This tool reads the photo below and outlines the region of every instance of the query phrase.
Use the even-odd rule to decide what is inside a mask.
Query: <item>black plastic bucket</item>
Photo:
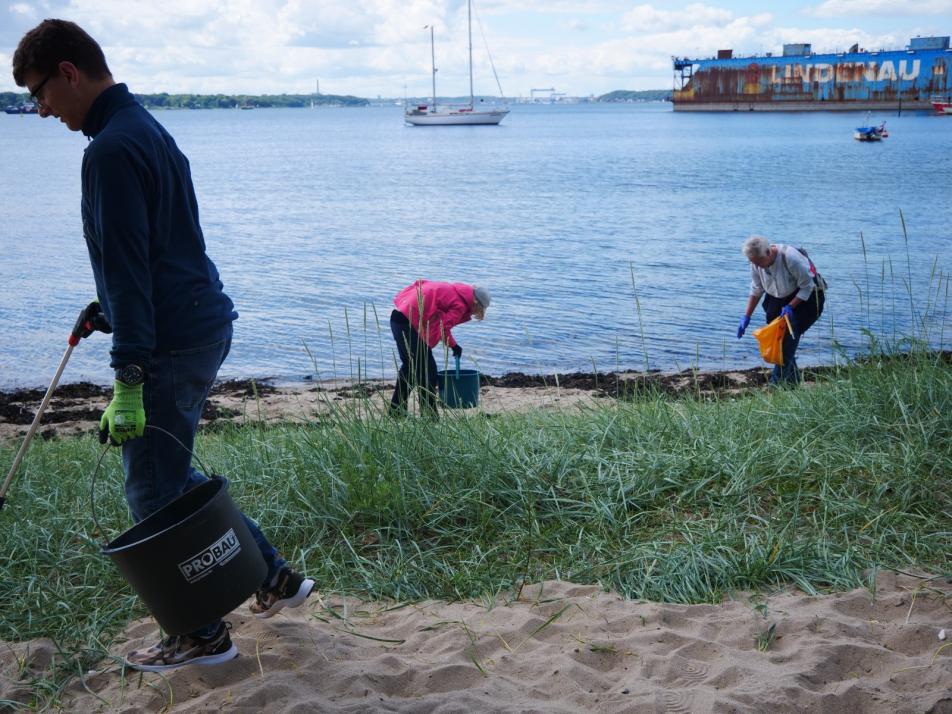
[[[226,479],[213,478],[197,486],[135,525],[104,547],[102,552],[110,557],[168,635],[187,634],[228,614],[260,587],[267,574],[267,566],[241,514],[228,494]]]

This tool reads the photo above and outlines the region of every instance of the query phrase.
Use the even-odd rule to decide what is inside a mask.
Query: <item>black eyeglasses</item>
[[[39,95],[45,84],[58,72],[55,70],[46,75],[46,77],[30,92],[29,99],[30,101],[38,106],[43,105],[45,106],[39,98]]]

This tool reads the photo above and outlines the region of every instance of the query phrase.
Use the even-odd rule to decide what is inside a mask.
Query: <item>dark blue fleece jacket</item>
[[[218,340],[237,316],[231,299],[224,293],[216,267],[207,256],[189,164],[167,131],[137,102],[123,83],[107,88],[93,103],[84,121],[83,133],[91,138],[82,162],[82,212],[84,232],[100,303],[114,330],[111,363],[114,368],[134,363],[147,367],[152,353],[201,346]]]

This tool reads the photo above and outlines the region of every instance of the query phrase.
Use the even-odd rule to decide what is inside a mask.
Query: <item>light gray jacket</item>
[[[785,298],[797,290],[797,295],[803,302],[809,299],[815,287],[808,259],[793,247],[777,243],[778,253],[777,258],[769,268],[761,268],[751,263],[751,296],[761,297],[764,292],[778,298]]]

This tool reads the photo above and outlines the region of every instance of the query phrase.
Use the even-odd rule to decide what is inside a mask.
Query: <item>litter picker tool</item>
[[[35,433],[73,350],[83,336],[90,334],[96,327],[91,317],[87,316],[87,309],[83,309],[68,338],[68,345],[50,384],[38,409],[28,432],[15,458],[12,466],[0,490],[0,510],[4,505],[7,491],[13,479]]]

